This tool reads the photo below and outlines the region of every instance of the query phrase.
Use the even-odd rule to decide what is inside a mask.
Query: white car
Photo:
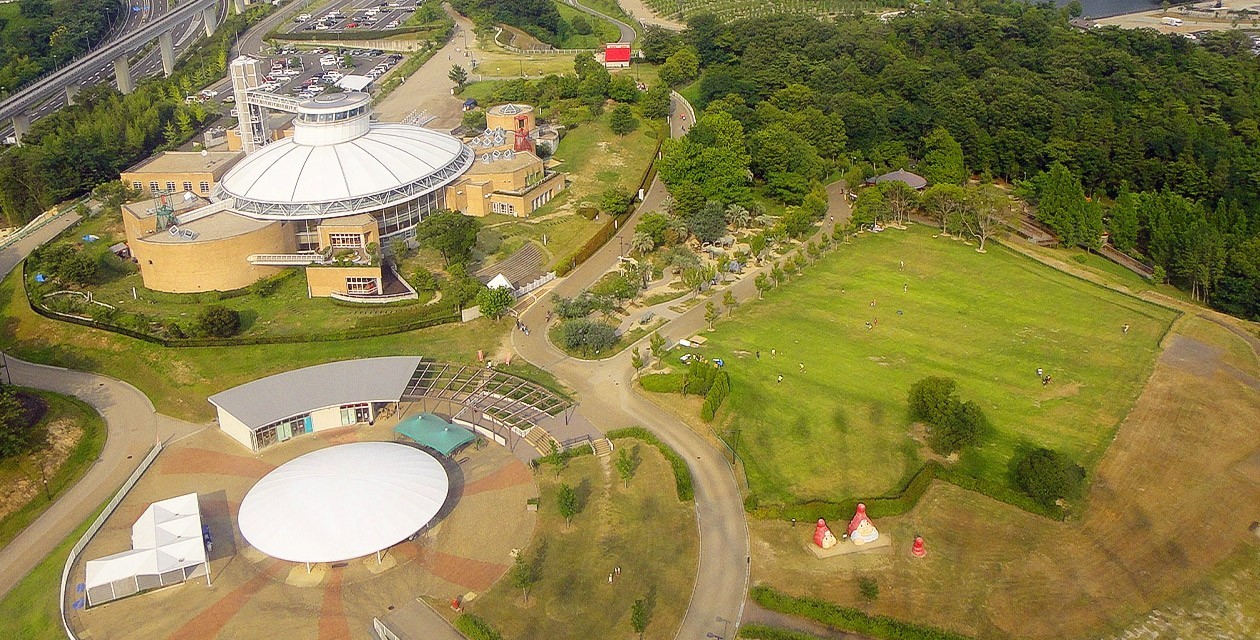
[[[397,20],[393,20],[386,24],[386,28],[392,29],[398,27],[399,25],[399,21]]]

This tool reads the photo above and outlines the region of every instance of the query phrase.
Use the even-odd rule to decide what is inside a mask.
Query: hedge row
[[[630,427],[610,431],[605,435],[612,440],[633,438],[655,446],[669,462],[672,468],[675,479],[677,496],[680,501],[690,501],[694,499],[694,490],[690,473],[685,460],[670,447],[658,439],[654,434],[640,427]]]
[[[916,505],[931,485],[932,481],[937,479],[1011,505],[1037,515],[1061,521],[1066,517],[1066,512],[1060,507],[1046,508],[1023,494],[1008,487],[973,477],[952,469],[947,469],[935,461],[927,461],[895,495],[849,500],[841,502],[815,501],[784,505],[759,506],[754,502],[749,506],[755,518],[810,521],[820,518],[831,520],[843,520],[852,516],[858,502],[864,503],[870,517],[888,517],[904,514]]]
[[[755,624],[750,624],[740,628],[738,637],[760,640],[822,640],[816,636],[791,630]]]
[[[724,371],[719,371],[709,389],[701,409],[701,416],[704,421],[709,422],[713,420],[717,410],[728,396],[730,392],[730,377],[728,373]]]
[[[454,624],[455,628],[471,640],[502,640],[502,636],[495,630],[483,619],[473,614],[465,613],[457,617]]]
[[[915,506],[930,486],[941,467],[936,461],[928,461],[895,495],[862,499],[854,499],[841,502],[814,501],[778,506],[757,506],[752,511],[756,517],[764,519],[795,519],[807,522],[822,518],[832,521],[843,521],[851,517],[858,502],[864,503],[870,516],[875,518],[899,515],[907,512]]]
[[[686,373],[673,373],[669,374],[648,374],[640,376],[638,380],[642,388],[648,391],[663,393],[681,393],[686,379]]]
[[[816,599],[792,597],[765,586],[755,586],[750,591],[750,595],[757,604],[768,609],[813,620],[837,629],[889,640],[971,640],[966,636],[934,627],[906,622],[882,615],[870,615],[860,610],[842,606]]]

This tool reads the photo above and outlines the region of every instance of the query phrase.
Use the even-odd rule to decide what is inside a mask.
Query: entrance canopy
[[[295,562],[338,562],[372,554],[405,540],[428,524],[443,506],[449,489],[449,479],[440,462],[428,453],[403,444],[383,442],[363,442],[330,447],[300,456],[267,474],[247,493],[240,507],[238,522],[243,537],[254,547],[272,557]]]
[[[409,417],[402,421],[393,429],[396,434],[404,436],[421,445],[437,451],[445,456],[450,456],[452,452],[471,442],[475,439],[474,435],[468,430],[447,422],[438,416],[431,413],[424,413]]]

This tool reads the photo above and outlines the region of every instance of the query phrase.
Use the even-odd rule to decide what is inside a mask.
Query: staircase
[[[600,458],[606,458],[610,457],[613,451],[613,447],[609,439],[605,438],[601,438],[593,441],[592,445],[595,455]]]
[[[551,455],[553,448],[558,448],[559,444],[542,426],[533,426],[527,433],[525,440],[539,452],[542,456]]]

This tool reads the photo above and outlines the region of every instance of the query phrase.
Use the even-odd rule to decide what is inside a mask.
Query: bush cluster
[[[1085,476],[1085,470],[1079,465],[1059,452],[1046,448],[1036,448],[1022,455],[1016,463],[1014,472],[1016,485],[1037,503],[1046,507],[1054,507],[1059,499],[1069,499],[1078,495]]]
[[[988,424],[987,419],[979,405],[972,401],[961,401],[955,391],[956,384],[953,379],[933,376],[922,379],[911,386],[908,399],[910,418],[930,425],[928,437],[929,446],[939,454],[949,454],[976,443]]]
[[[750,591],[751,598],[761,606],[771,610],[803,617],[820,622],[833,628],[878,638],[893,640],[970,640],[967,636],[928,626],[915,624],[880,615],[871,615],[855,608],[845,607],[817,599],[792,597],[766,586],[755,586]]]
[[[455,628],[471,640],[502,640],[502,635],[492,628],[488,622],[481,618],[473,614],[465,613],[457,617],[454,624]]]
[[[580,350],[583,354],[598,353],[614,345],[617,341],[616,328],[609,324],[580,318],[567,320],[560,326],[561,341],[567,350]]]
[[[630,427],[610,431],[606,435],[609,439],[614,440],[630,438],[637,439],[656,447],[668,461],[675,477],[676,490],[679,501],[690,501],[694,499],[694,489],[689,469],[685,460],[670,447],[661,441],[652,433],[641,427]]]

